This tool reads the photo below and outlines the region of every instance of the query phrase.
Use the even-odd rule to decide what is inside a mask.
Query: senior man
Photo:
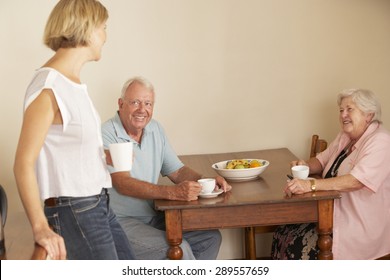
[[[131,244],[137,259],[167,259],[167,254],[169,247],[166,238],[164,213],[154,211],[153,199],[162,199],[191,201],[197,199],[201,190],[201,185],[197,182],[202,176],[181,162],[172,148],[161,124],[152,118],[155,99],[155,93],[152,83],[141,77],[135,77],[127,80],[123,87],[121,96],[118,100],[119,109],[114,117],[102,124],[102,131],[105,150],[112,143],[132,142],[134,146],[133,166],[131,172],[115,172],[114,168],[109,166],[114,188],[111,191],[111,204]],[[202,231],[184,232],[181,246],[183,253],[183,259],[216,259],[221,243],[221,234],[217,229],[216,230]],[[216,182],[225,192],[230,191],[231,187],[222,177],[216,176]],[[157,185],[160,174],[169,178],[175,185]]]

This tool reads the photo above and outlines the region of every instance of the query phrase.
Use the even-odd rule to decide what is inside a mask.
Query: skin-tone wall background
[[[286,147],[302,159],[308,157],[311,134],[316,133],[330,142],[339,130],[336,94],[344,88],[359,87],[371,89],[377,94],[382,104],[384,126],[390,129],[390,31],[390,1],[384,0],[276,0],[164,0],[119,0],[102,2],[110,12],[107,30],[108,35],[101,62],[87,65],[82,75],[103,122],[114,114],[122,83],[130,76],[141,75],[149,79],[156,87],[156,101],[154,117],[164,125],[173,146],[178,154],[212,153]],[[21,126],[24,92],[36,68],[52,54],[42,43],[43,29],[50,11],[57,0],[11,1],[0,0],[0,74],[1,80],[0,125],[2,136],[0,143],[0,184],[4,186],[8,194],[10,211],[22,211],[12,171],[14,156]],[[242,256],[240,230],[223,230],[224,239],[219,258],[238,258]],[[261,250],[268,250],[269,238],[262,238],[258,243]]]

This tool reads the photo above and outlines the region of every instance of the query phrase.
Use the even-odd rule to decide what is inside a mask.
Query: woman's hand
[[[109,165],[113,167],[113,163],[109,150],[104,150],[106,158],[106,164]]]
[[[291,179],[293,180],[288,180],[286,185],[284,191],[286,194],[286,195],[290,196],[293,194],[303,194],[309,192],[311,192],[311,184],[309,180],[295,179]]]
[[[63,238],[48,227],[47,228],[34,232],[34,236],[35,242],[39,244],[41,246],[46,250],[48,255],[48,259],[57,260],[65,260],[66,258],[66,251],[65,244]]]

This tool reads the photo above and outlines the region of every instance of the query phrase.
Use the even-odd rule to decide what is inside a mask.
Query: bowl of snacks
[[[223,177],[227,180],[234,181],[246,181],[256,179],[260,174],[264,172],[269,165],[269,161],[262,159],[234,159],[218,162],[213,164],[212,167],[219,175]]]

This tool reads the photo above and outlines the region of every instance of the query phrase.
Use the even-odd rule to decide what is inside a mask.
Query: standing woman
[[[108,13],[105,7],[97,0],[60,0],[51,12],[45,28],[44,43],[56,53],[42,67],[36,71],[26,93],[24,104],[24,119],[15,158],[14,171],[19,193],[31,224],[35,241],[47,250],[50,259],[134,259],[133,254],[127,238],[110,207],[107,189],[111,187],[110,175],[106,168],[100,126],[101,121],[89,97],[86,85],[81,82],[80,73],[85,63],[100,60],[102,47],[106,39],[106,24]],[[40,199],[44,200],[44,212],[42,209]]]

